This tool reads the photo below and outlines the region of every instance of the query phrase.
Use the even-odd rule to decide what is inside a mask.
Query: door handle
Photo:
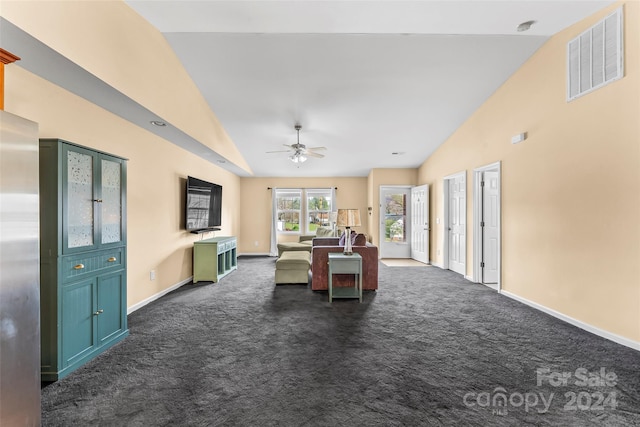
[[[103,313],[103,309],[99,309],[98,311],[94,312],[94,315],[99,315]]]

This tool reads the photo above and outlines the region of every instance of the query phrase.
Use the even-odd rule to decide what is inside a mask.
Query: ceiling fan
[[[271,151],[266,152],[269,153],[291,152],[293,153],[288,158],[295,163],[301,163],[307,161],[307,156],[319,158],[323,158],[324,155],[314,151],[321,150],[326,150],[326,147],[307,147],[299,142],[299,133],[301,128],[301,124],[296,124],[295,129],[297,132],[297,143],[289,145],[287,144],[282,144],[288,148],[287,150]]]

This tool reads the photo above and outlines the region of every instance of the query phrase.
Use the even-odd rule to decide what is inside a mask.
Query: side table
[[[358,298],[362,303],[362,258],[360,254],[354,253],[351,255],[346,255],[342,253],[328,253],[329,274],[328,283],[329,302],[331,303],[333,298]],[[333,274],[355,274],[355,282],[353,287],[339,287],[333,288]]]

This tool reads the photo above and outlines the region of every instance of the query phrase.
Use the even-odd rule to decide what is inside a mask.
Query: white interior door
[[[411,238],[410,234],[409,211],[411,195],[411,187],[384,187],[380,186],[380,258],[410,258],[411,252],[410,242]]]
[[[449,205],[448,226],[448,266],[450,270],[464,275],[466,272],[465,264],[466,260],[466,179],[465,174],[460,174],[449,179],[449,188],[448,201]]]
[[[429,189],[427,185],[413,187],[411,190],[411,245],[411,258],[424,263],[429,263]]]
[[[481,221],[482,237],[482,242],[481,277],[482,283],[498,283],[498,270],[499,208],[499,173],[496,171],[484,171],[481,187],[482,189],[482,217]]]

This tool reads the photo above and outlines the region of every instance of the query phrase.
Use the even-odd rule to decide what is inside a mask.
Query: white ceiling
[[[553,34],[608,5],[612,1],[299,1],[144,1],[130,0],[128,4],[162,32],[205,97],[256,176],[366,176],[372,168],[417,167],[441,144],[518,68]],[[268,154],[267,151],[286,149],[283,145],[295,143],[295,123],[301,123],[300,142],[309,146],[325,146],[325,159],[312,158],[300,165],[289,162],[287,153]],[[528,20],[537,21],[528,32],[516,32],[517,25]]]
[[[372,1],[295,1],[127,0],[128,4],[164,34],[164,35],[257,177],[366,176],[372,168],[396,168],[417,167],[444,142],[481,104],[553,34],[614,2],[612,0],[526,1],[522,0]],[[91,75],[1,18],[0,32],[4,49],[25,53],[20,65],[135,123],[148,123],[149,111]],[[296,165],[287,159],[288,153],[265,153],[296,142],[295,123],[301,123],[300,142],[309,146],[325,146],[324,157]],[[203,156],[203,145],[172,125],[159,131],[149,124],[145,128],[160,135],[193,152]],[[528,32],[516,32],[516,25],[529,20],[537,21]],[[222,166],[244,177],[248,173],[229,163]],[[205,158],[219,165],[215,153],[206,153]],[[39,55],[25,54],[37,50]]]

